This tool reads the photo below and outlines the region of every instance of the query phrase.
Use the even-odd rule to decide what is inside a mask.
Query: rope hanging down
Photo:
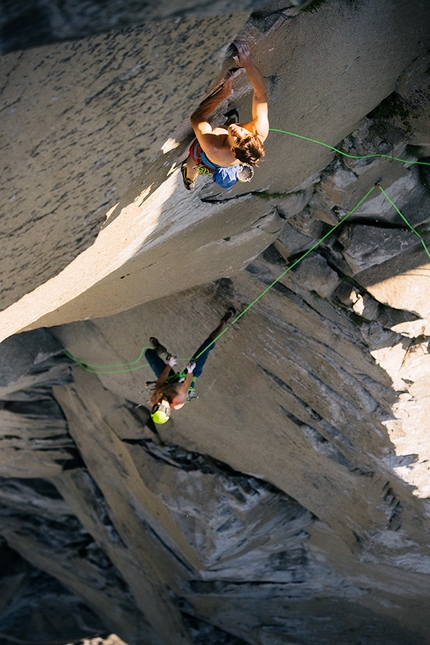
[[[330,235],[352,215],[374,190],[377,186],[409,228],[420,240],[426,254],[430,259],[430,253],[423,238],[410,223],[397,207],[382,187],[377,183],[370,189],[350,211],[319,240],[289,266],[256,298],[215,338],[209,346],[210,347],[248,311],[276,284],[290,271],[314,250]],[[144,346],[136,360],[129,362],[103,365],[99,364],[91,364],[75,357],[66,350],[64,350],[65,355],[76,363],[87,372],[98,374],[114,374],[127,373],[148,367],[148,363],[139,364],[145,352],[150,346]],[[383,154],[375,153],[361,156],[351,155],[330,145],[308,137],[276,128],[270,128],[271,131],[287,134],[328,148],[344,156],[355,159],[373,158],[378,157],[386,158],[403,163],[414,164],[430,165],[430,162],[425,162],[406,160]],[[184,358],[177,361],[187,363],[190,359]],[[197,359],[201,354],[193,358]]]

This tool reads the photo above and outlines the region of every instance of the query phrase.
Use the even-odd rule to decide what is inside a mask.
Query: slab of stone
[[[178,127],[182,125],[182,137],[173,145],[184,145],[176,154],[176,160],[181,159],[191,138],[189,116],[218,74],[228,46],[247,19],[248,13],[236,12],[231,15],[207,16],[192,19],[165,17],[138,27],[45,46],[21,52],[12,52],[2,57],[0,75],[2,127],[0,150],[3,162],[2,171],[5,192],[2,225],[2,259],[0,305],[2,309],[54,276],[93,243],[109,212],[116,206],[132,183],[143,174],[146,164],[163,155],[162,149]],[[87,15],[94,21],[101,12],[100,4],[89,1],[81,4],[96,11]],[[49,7],[56,14],[71,19],[70,11],[62,12],[54,1]],[[163,180],[173,162],[165,158],[161,162]],[[149,177],[145,188],[154,185],[155,177]],[[119,10],[125,3],[110,3]],[[179,195],[185,189],[178,186]]]
[[[384,175],[381,186],[391,200],[388,200],[380,189],[376,188],[370,195],[353,213],[353,217],[366,217],[377,221],[390,222],[397,225],[406,225],[405,220],[397,213],[396,207],[413,227],[429,221],[429,207],[430,203],[428,190],[422,185],[418,165],[402,168],[402,173],[391,183],[388,176]],[[367,190],[360,194],[362,198]]]
[[[297,267],[293,269],[293,275],[295,280],[303,287],[311,291],[315,291],[320,296],[324,298],[329,298],[339,284],[340,279],[337,273],[331,269],[326,261],[321,255],[315,253],[304,258]]]
[[[416,245],[417,237],[412,231],[388,228],[368,227],[361,225],[347,224],[339,237],[339,241],[343,247],[343,256],[350,267],[354,275],[368,269],[373,266],[381,264],[402,254],[409,249]]]
[[[58,41],[82,38],[114,29],[121,29],[138,24],[146,24],[171,16],[176,18],[227,13],[232,14],[239,11],[248,12],[258,9],[265,4],[265,0],[242,0],[238,2],[215,0],[209,7],[203,6],[198,2],[180,0],[173,4],[166,0],[155,3],[136,0],[131,5],[113,0],[104,1],[103,5],[94,0],[76,0],[67,9],[52,0],[33,0],[29,3],[23,4],[17,1],[8,2],[3,9],[0,21],[2,35],[0,41],[0,53],[4,53],[48,44]]]
[[[429,296],[430,266],[429,260],[421,245],[416,245],[399,256],[355,275],[356,281],[369,291],[378,301],[397,309],[403,309],[415,313],[419,318],[428,319],[430,315],[430,300]]]
[[[323,229],[322,222],[314,218],[312,211],[309,207],[307,207],[296,215],[289,217],[289,224],[293,227],[300,233],[305,236],[317,239],[321,236]]]
[[[396,85],[396,90],[405,100],[411,108],[411,124],[414,132],[413,137],[413,142],[415,145],[430,144],[430,81],[428,63],[428,52],[423,51],[420,55],[413,60],[406,70],[402,73]]]
[[[281,233],[274,242],[275,247],[287,262],[291,256],[308,250],[316,241],[315,239],[301,233],[287,222],[283,226]]]
[[[290,194],[277,202],[277,207],[279,211],[287,220],[293,215],[297,215],[306,207],[313,192],[313,184],[304,190],[301,190]]]
[[[2,388],[6,388],[12,385],[31,371],[36,364],[43,362],[51,357],[62,353],[63,349],[56,339],[45,329],[39,329],[32,332],[9,338],[0,344],[0,397]]]
[[[420,157],[420,161],[424,164],[419,166],[419,171],[421,184],[428,190],[430,191],[430,156],[425,157]]]
[[[334,166],[330,166],[329,174],[322,173],[321,183],[317,185],[311,204],[316,208],[315,215],[329,223],[336,223],[349,212],[353,210],[352,217],[366,217],[388,221],[399,221],[394,208],[386,199],[379,190],[375,189],[360,205],[359,203],[377,181],[381,179],[381,185],[399,209],[409,202],[425,195],[420,183],[418,167],[403,164],[382,159],[374,162],[366,175],[357,176],[351,171],[345,171],[345,166],[340,162]],[[342,179],[346,174],[348,178],[348,187],[341,187]],[[325,211],[325,217],[320,214],[319,210]]]
[[[369,321],[378,319],[379,311],[379,303],[367,293],[362,294],[364,295],[359,294],[355,302],[353,303],[352,308],[355,313]]]

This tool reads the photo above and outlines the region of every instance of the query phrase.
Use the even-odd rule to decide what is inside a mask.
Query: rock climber
[[[246,71],[253,88],[252,109],[252,121],[241,124],[233,122],[225,126],[212,128],[206,119],[220,103],[232,93],[232,73],[228,73],[222,85],[211,93],[196,109],[190,119],[196,138],[190,146],[188,158],[183,162],[181,169],[184,185],[187,190],[192,190],[198,174],[214,173],[214,180],[223,187],[228,188],[239,180],[241,174],[246,175],[246,166],[254,167],[264,155],[264,142],[268,135],[269,130],[267,92],[265,79],[252,60],[248,45],[240,41],[234,42],[238,55],[233,57],[236,63]],[[242,181],[249,181],[249,178],[242,177]],[[216,178],[220,174],[220,181]]]
[[[150,366],[157,377],[149,403],[152,407],[151,416],[154,422],[160,424],[166,423],[169,419],[171,410],[180,410],[194,392],[195,382],[202,372],[210,351],[214,347],[216,339],[236,312],[235,307],[230,307],[221,319],[219,324],[197,350],[186,367],[186,376],[182,373],[176,373],[173,368],[177,362],[176,357],[169,354],[164,346],[155,338],[151,336],[150,341],[153,347],[146,350],[145,356]],[[167,363],[161,358],[161,354],[165,354]]]

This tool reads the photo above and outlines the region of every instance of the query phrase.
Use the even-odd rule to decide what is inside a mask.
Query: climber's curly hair
[[[236,157],[240,162],[254,166],[256,165],[260,159],[264,157],[265,153],[264,146],[259,136],[255,134],[250,134],[243,137],[234,148],[234,153]]]

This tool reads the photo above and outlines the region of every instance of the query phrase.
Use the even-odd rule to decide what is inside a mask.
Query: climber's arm
[[[223,100],[230,95],[232,88],[232,81],[229,77],[221,86],[204,99],[190,117],[191,124],[197,139],[205,151],[213,147],[217,147],[217,135],[212,133],[212,128],[207,119],[207,118]]]
[[[236,63],[245,69],[253,88],[252,109],[252,121],[241,125],[245,128],[259,135],[263,141],[267,138],[269,132],[268,109],[268,104],[266,82],[263,76],[254,63],[251,57],[248,45],[240,41],[236,41],[235,44],[238,51],[238,56],[233,57]]]
[[[187,374],[185,380],[181,383],[177,384],[177,393],[173,398],[170,405],[171,405],[172,409],[178,409],[182,407],[186,403],[188,396],[188,391],[191,385],[193,378],[193,371],[195,367],[195,362],[190,362],[187,366]]]

